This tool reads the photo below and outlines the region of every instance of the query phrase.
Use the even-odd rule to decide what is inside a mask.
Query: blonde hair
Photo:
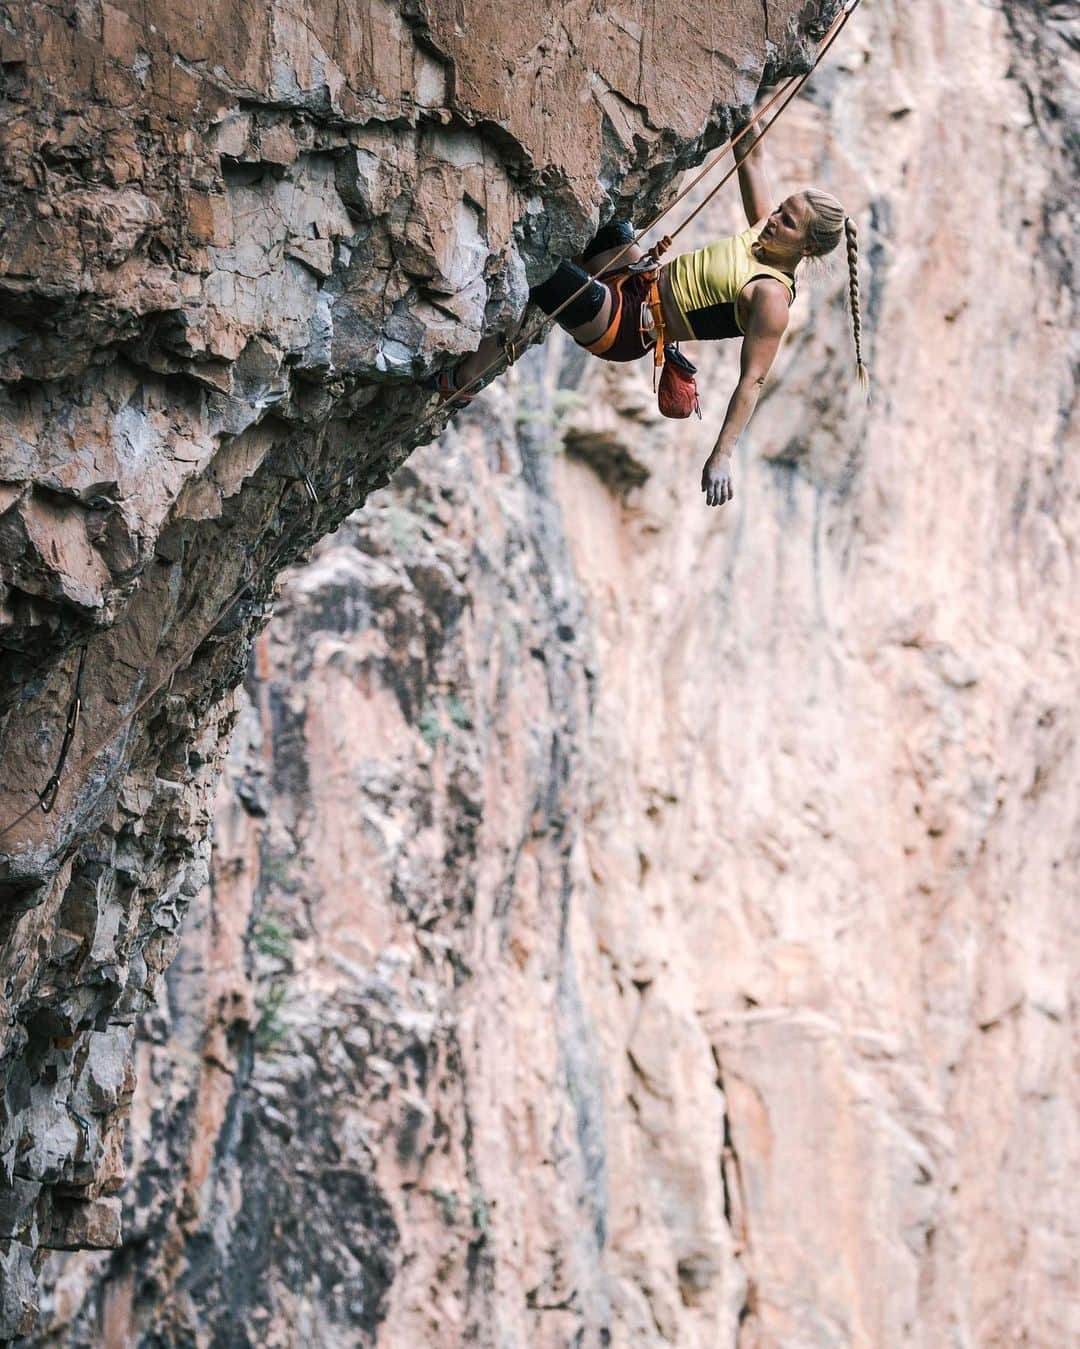
[[[850,303],[859,382],[864,391],[869,390],[869,374],[863,360],[861,342],[861,320],[858,265],[858,240],[855,222],[846,213],[841,203],[832,195],[819,189],[809,189],[803,194],[811,213],[807,227],[807,240],[813,257],[820,257],[833,251],[846,236]]]

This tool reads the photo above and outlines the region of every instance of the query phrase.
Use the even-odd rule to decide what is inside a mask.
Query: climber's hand
[[[755,114],[759,113],[770,101],[779,86],[762,84],[752,106],[752,112],[737,118],[734,125],[735,133],[741,135],[745,130]],[[775,115],[775,108],[767,118],[756,122],[742,138],[742,142],[748,151],[760,139],[765,128]]]
[[[706,505],[711,506],[720,506],[733,499],[734,493],[732,477],[732,460],[729,454],[714,451],[704,465],[701,482],[702,491],[706,492]]]

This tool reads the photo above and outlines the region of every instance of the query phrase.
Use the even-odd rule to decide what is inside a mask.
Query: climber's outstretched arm
[[[751,282],[747,290],[750,306],[750,318],[741,349],[740,378],[732,395],[718,440],[703,469],[701,485],[709,506],[722,505],[733,498],[731,458],[736,442],[750,420],[788,322],[788,297],[781,284],[768,280]]]
[[[738,165],[738,175],[742,199],[748,223],[753,226],[770,214],[776,204],[773,195],[761,139],[762,123],[751,128],[739,142],[734,151]]]

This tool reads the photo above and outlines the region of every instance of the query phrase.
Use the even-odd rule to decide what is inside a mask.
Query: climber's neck
[[[759,239],[752,246],[752,253],[756,260],[770,267],[793,276],[797,267],[803,256],[801,252],[790,253],[781,249],[774,249]]]

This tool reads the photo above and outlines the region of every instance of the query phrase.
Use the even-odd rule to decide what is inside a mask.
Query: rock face
[[[156,1344],[773,1347],[1062,1346],[1078,1338],[1076,895],[1080,855],[1075,547],[1080,506],[1068,333],[1074,332],[1064,17],[1036,6],[959,7],[940,2],[915,15],[880,6],[862,18],[842,61],[777,132],[778,178],[793,187],[815,166],[863,224],[864,301],[876,401],[864,410],[852,388],[841,276],[804,291],[773,382],[746,439],[732,508],[704,510],[695,482],[736,366],[729,350],[703,355],[707,426],[658,424],[643,371],[588,362],[557,335],[483,398],[293,576],[240,695],[234,751],[217,800],[212,882],[198,893],[161,1005],[140,1027],[122,1251],[54,1258],[37,1345]]]
[[[182,915],[207,882],[210,803],[235,714],[228,694],[241,678],[279,572],[340,523],[434,430],[415,426],[427,403],[416,380],[520,309],[526,285],[621,206],[646,214],[725,131],[765,74],[801,67],[837,3],[688,3],[673,26],[629,3],[514,14],[488,3],[204,6],[191,13],[156,0],[138,6],[82,1],[5,10],[0,25],[3,104],[0,179],[0,650],[2,1064],[0,1336],[32,1326],[35,1251],[114,1243],[132,1028],[177,949]]]

